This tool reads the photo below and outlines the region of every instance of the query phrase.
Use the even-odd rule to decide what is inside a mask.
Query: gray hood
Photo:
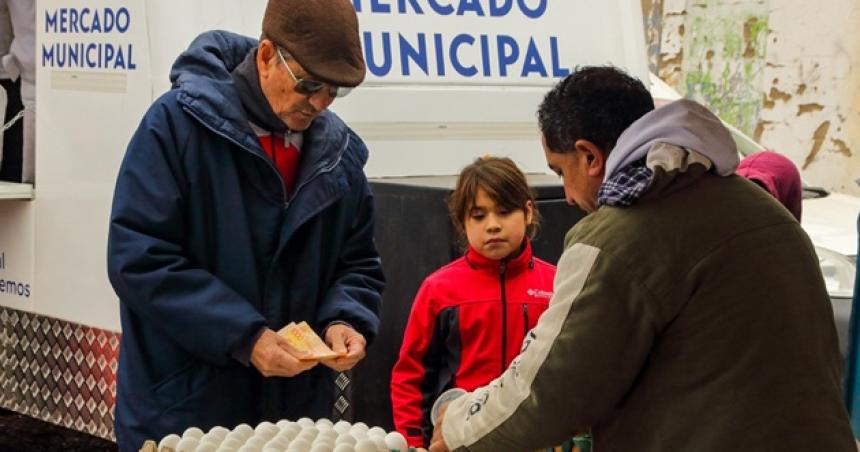
[[[644,157],[655,144],[666,143],[696,151],[711,161],[718,175],[727,176],[734,173],[739,162],[737,147],[729,131],[715,115],[699,103],[684,98],[656,109],[640,118],[624,131],[619,138],[615,147],[610,153],[607,161],[604,181],[608,180],[621,169]]]

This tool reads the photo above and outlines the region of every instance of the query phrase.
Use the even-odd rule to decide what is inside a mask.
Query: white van
[[[265,0],[75,0],[36,0],[37,60],[36,185],[0,184],[0,319],[9,340],[1,343],[0,406],[103,437],[112,438],[112,414],[120,325],[116,298],[107,280],[105,265],[107,228],[115,177],[129,139],[152,100],[169,88],[167,74],[175,58],[200,31],[223,28],[252,36],[259,35]],[[369,72],[366,84],[332,106],[366,141],[372,154],[365,171],[374,178],[454,174],[476,156],[489,152],[510,156],[529,173],[547,173],[534,113],[545,92],[573,66],[612,63],[647,81],[648,74],[640,0],[351,0],[359,15]],[[848,265],[841,258],[853,254],[858,239],[852,225],[860,206],[857,199],[833,194],[805,202],[805,226],[816,244],[835,253],[822,262],[835,273],[834,294],[846,295],[850,285],[838,278]]]

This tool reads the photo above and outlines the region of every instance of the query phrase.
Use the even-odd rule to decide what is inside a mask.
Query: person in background
[[[772,151],[765,151],[749,155],[740,161],[737,171],[738,174],[752,181],[766,190],[790,211],[793,216],[799,221],[801,220],[803,187],[798,169],[787,157]]]
[[[848,356],[845,373],[845,402],[850,415],[852,428],[855,438],[860,438],[860,266],[855,265],[855,282],[849,326]],[[857,223],[858,238],[860,236],[860,216],[858,216]],[[860,243],[858,243],[858,256],[860,256]],[[858,450],[860,450],[860,442],[858,442]]]
[[[122,337],[117,378],[115,432],[120,451],[137,451],[147,439],[157,440],[192,426],[204,429],[287,419],[331,417],[334,412],[335,376],[359,363],[379,327],[378,313],[384,281],[380,259],[373,241],[373,200],[363,168],[369,153],[361,139],[327,107],[364,81],[365,73],[356,13],[348,0],[269,0],[259,40],[224,32],[204,32],[176,61],[171,72],[172,88],[151,106],[129,144],[118,175],[109,226],[108,275],[120,302]],[[276,332],[290,322],[306,321],[340,357],[317,362],[296,351]]]
[[[450,402],[437,420],[430,452],[534,450],[552,445],[590,426],[595,450],[655,452],[662,451],[797,450],[856,451],[842,397],[841,362],[832,308],[813,246],[795,218],[764,191],[735,174],[739,155],[730,133],[713,113],[694,101],[680,100],[656,109],[644,84],[615,67],[581,67],[556,85],[544,98],[538,114],[547,164],[563,179],[567,200],[589,213],[568,232],[549,307],[531,332],[522,352],[501,376],[489,384]]]
[[[0,129],[7,122],[13,120],[23,109],[23,118],[18,120],[4,135],[3,147],[0,151],[0,180],[15,182],[33,183],[35,178],[35,54],[35,0],[0,0],[0,84],[7,92],[8,103],[6,107],[4,121],[0,121]]]
[[[524,338],[544,311],[551,296],[555,267],[533,256],[530,240],[540,224],[534,196],[523,174],[509,158],[481,157],[463,169],[449,200],[449,212],[453,223],[466,239],[469,247],[464,256],[434,272],[424,280],[413,303],[398,360],[392,371],[391,394],[395,427],[413,447],[427,447],[432,433],[430,414],[432,404],[441,393],[451,388],[461,388],[469,391],[486,384],[501,374],[519,352]]]

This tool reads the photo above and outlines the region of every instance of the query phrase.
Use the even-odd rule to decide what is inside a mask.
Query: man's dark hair
[[[624,130],[641,117],[655,108],[652,97],[642,82],[620,69],[610,66],[589,66],[576,68],[574,72],[558,83],[545,97],[538,110],[538,121],[548,148],[552,151],[561,153],[571,151],[576,140],[583,139],[590,141],[608,154],[615,146],[617,140]]]

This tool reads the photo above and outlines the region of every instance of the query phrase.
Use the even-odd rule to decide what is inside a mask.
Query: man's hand
[[[450,452],[449,449],[445,443],[442,432],[444,417],[448,407],[447,403],[441,407],[439,411],[439,415],[437,416],[429,450],[429,452]]]
[[[361,360],[365,357],[366,340],[363,336],[348,325],[340,324],[334,324],[327,329],[324,340],[327,345],[336,353],[345,355],[337,358],[324,360],[320,361],[328,367],[336,371],[341,372],[351,369]]]
[[[272,330],[267,328],[259,338],[253,347],[250,361],[260,372],[264,377],[293,377],[316,366],[319,361],[307,360],[300,360],[304,355],[292,347],[287,341]]]

